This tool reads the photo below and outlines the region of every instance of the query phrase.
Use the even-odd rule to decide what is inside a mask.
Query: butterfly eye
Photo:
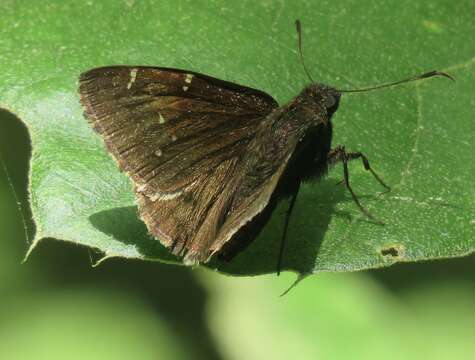
[[[336,99],[333,95],[328,95],[325,100],[325,107],[328,109],[333,108],[331,107],[335,106],[337,100]]]

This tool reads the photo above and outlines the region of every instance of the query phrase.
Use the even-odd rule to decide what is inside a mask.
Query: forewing
[[[79,89],[86,116],[96,130],[102,135],[109,150],[117,160],[120,167],[130,175],[141,192],[152,197],[176,193],[197,179],[201,173],[211,170],[223,161],[238,155],[253,136],[260,119],[278,105],[270,96],[260,91],[226,82],[196,73],[173,69],[149,67],[124,67],[118,66],[94,69],[81,75]]]
[[[202,260],[215,240],[219,229],[225,220],[224,211],[232,200],[238,182],[237,171],[245,149],[254,136],[261,122],[278,105],[270,96],[260,91],[226,82],[196,73],[167,68],[118,66],[94,69],[81,75],[79,89],[86,116],[96,131],[101,134],[108,148],[122,169],[133,179],[139,203],[139,211],[150,232],[168,246],[173,248],[175,254],[181,254],[195,247],[199,254],[194,259]]]

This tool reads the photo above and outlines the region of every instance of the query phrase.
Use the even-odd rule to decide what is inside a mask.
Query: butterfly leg
[[[362,206],[352,188],[349,181],[348,161],[356,159],[361,158],[364,166],[366,170],[370,171],[379,183],[389,191],[390,189],[381,179],[374,171],[371,167],[368,160],[365,155],[360,152],[352,152],[348,153],[344,146],[338,146],[331,150],[328,155],[327,158],[329,165],[333,165],[341,161],[343,163],[344,177],[344,182],[346,187],[350,193],[354,201],[362,212],[369,218],[376,222],[380,224],[384,224],[383,222],[377,219],[367,210]]]
[[[293,191],[289,207],[288,208],[285,217],[284,227],[283,231],[283,235],[281,241],[278,259],[277,266],[277,276],[281,275],[280,274],[284,251],[288,227],[290,220],[292,211],[294,207],[296,201],[300,186],[300,180],[298,180]]]
[[[328,155],[327,159],[330,165],[333,165],[340,161],[343,161],[342,154],[345,153],[347,161],[349,161],[357,159],[361,159],[365,170],[370,171],[376,180],[388,191],[392,190],[380,177],[371,167],[368,159],[363,153],[359,152],[346,152],[344,146],[338,146],[334,149],[332,149]]]

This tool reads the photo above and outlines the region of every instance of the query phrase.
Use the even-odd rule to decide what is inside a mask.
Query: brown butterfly
[[[256,236],[269,217],[277,200],[285,196],[292,196],[286,219],[277,269],[279,273],[288,223],[301,181],[320,177],[325,174],[329,166],[341,161],[344,169],[344,181],[355,202],[366,215],[375,220],[361,205],[350,186],[347,161],[361,158],[365,168],[370,171],[382,185],[386,186],[372,170],[366,157],[361,152],[346,152],[342,145],[331,149],[332,129],[331,116],[337,110],[341,93],[371,90],[438,75],[449,76],[435,71],[393,83],[357,90],[339,90],[313,81],[293,100],[281,107],[271,96],[261,91],[194,72],[169,68],[140,66],[111,66],[90,70],[80,76],[79,92],[86,116],[96,131],[103,137],[108,149],[120,166],[133,180],[140,216],[150,232],[176,255],[184,257],[184,262],[190,264],[207,261],[216,253],[229,260]],[[302,56],[300,23],[297,21],[300,56]]]

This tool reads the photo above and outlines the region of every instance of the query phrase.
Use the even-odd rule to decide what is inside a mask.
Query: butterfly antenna
[[[298,37],[298,46],[301,63],[303,67],[305,73],[312,83],[316,83],[315,82],[312,78],[305,64],[302,49],[302,43],[301,28],[301,24],[300,20],[297,19],[295,22],[296,26],[296,29]]]
[[[455,78],[448,74],[444,72],[435,71],[431,71],[426,73],[408,78],[393,82],[365,88],[357,89],[343,90],[345,89],[337,89],[337,91],[342,93],[359,92],[363,92],[375,90],[384,88],[393,87],[401,84],[433,77],[440,76],[448,78],[453,81],[455,81]]]

